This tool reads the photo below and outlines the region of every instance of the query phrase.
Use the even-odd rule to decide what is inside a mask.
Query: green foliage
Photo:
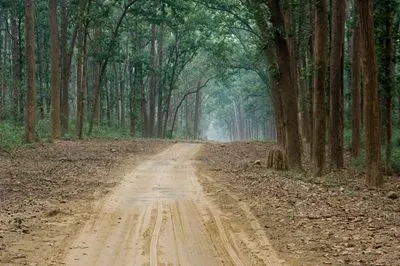
[[[45,117],[47,118],[37,121],[36,128],[36,134],[39,139],[49,139],[51,135],[50,134],[51,130],[50,123],[50,119],[49,117]]]
[[[130,138],[129,132],[126,128],[122,128],[115,126],[110,127],[103,125],[102,126],[98,126],[93,128],[93,130],[92,134],[89,138],[104,139],[112,139],[110,140],[123,139]],[[88,124],[85,124],[84,128],[84,132],[88,132]]]
[[[17,126],[12,123],[8,122],[3,122],[1,123],[0,124],[0,149],[3,150],[10,151],[23,145],[24,128],[21,126]]]

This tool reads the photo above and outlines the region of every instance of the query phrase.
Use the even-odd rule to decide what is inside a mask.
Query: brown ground
[[[317,180],[310,179],[308,174],[292,174],[285,172],[274,172],[265,168],[265,158],[271,144],[253,142],[249,143],[205,144],[196,156],[197,178],[190,169],[193,161],[191,157],[199,147],[195,145],[176,145],[155,157],[153,155],[172,145],[161,141],[92,141],[87,142],[62,142],[33,149],[22,149],[11,154],[0,154],[0,265],[60,265],[60,254],[65,253],[68,246],[71,250],[68,258],[78,262],[90,258],[91,249],[103,255],[102,248],[109,248],[106,242],[87,247],[86,240],[101,238],[116,242],[115,246],[128,245],[136,255],[149,249],[151,266],[161,260],[174,260],[181,264],[194,257],[185,253],[182,243],[196,252],[207,243],[215,243],[214,250],[224,255],[221,265],[256,265],[253,259],[251,264],[245,263],[248,256],[255,256],[256,262],[268,258],[273,252],[269,245],[269,240],[289,265],[400,265],[400,199],[388,199],[389,191],[400,196],[400,180],[391,177],[383,189],[369,191],[363,184],[363,175],[354,170],[347,169]],[[143,236],[146,241],[136,251],[135,243],[117,241],[119,236],[99,229],[103,226],[122,234],[127,230]],[[166,252],[173,238],[176,257],[169,258]],[[83,246],[76,244],[78,231],[85,242]],[[127,249],[116,248],[117,254],[130,254]],[[200,256],[207,254],[209,261],[213,260],[212,253],[194,253]],[[185,238],[193,232],[203,237]],[[130,202],[136,204],[134,209],[126,208]],[[106,217],[99,211],[103,205]],[[143,242],[140,237],[134,237],[139,243]],[[112,196],[105,202],[104,195]],[[278,265],[270,260],[268,265]],[[181,187],[178,178],[183,178]],[[127,256],[118,256],[123,260]],[[144,260],[149,257],[139,257]]]
[[[57,265],[48,254],[56,254],[55,250],[60,246],[61,242],[69,241],[68,236],[72,235],[91,214],[95,202],[107,193],[120,182],[123,176],[120,169],[125,169],[124,164],[137,164],[172,144],[162,141],[146,141],[97,141],[73,142],[65,141],[50,145],[38,147],[34,149],[20,149],[11,154],[0,153],[0,265]]]
[[[292,265],[400,265],[400,199],[389,199],[388,194],[400,195],[400,179],[396,177],[387,178],[387,183],[382,189],[370,190],[363,185],[363,174],[351,169],[346,169],[318,179],[311,179],[308,174],[296,174],[285,172],[275,172],[265,168],[265,160],[269,148],[273,144],[240,142],[223,144],[208,144],[204,146],[199,159],[203,186],[211,193],[218,197],[220,202],[226,202],[226,206],[248,203],[252,211],[264,227],[271,242],[282,258]],[[261,162],[261,166],[253,163],[258,160]]]

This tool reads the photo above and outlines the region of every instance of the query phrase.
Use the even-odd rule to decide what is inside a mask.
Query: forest
[[[382,186],[384,175],[400,171],[400,133],[397,128],[400,123],[400,93],[397,88],[400,75],[397,62],[399,35],[399,6],[397,0],[318,0],[229,0],[225,1],[195,0],[102,0],[27,0],[23,1],[1,0],[0,5],[0,148],[5,151],[27,144],[98,137],[107,138],[123,138],[130,137],[228,141],[249,140],[273,140],[284,148],[289,170],[302,171],[302,159],[311,157],[313,176],[319,176],[331,170],[343,168],[348,153],[354,162],[365,167],[367,183],[371,186]]]

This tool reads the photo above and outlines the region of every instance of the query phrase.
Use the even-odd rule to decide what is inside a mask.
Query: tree
[[[286,145],[288,163],[289,169],[301,169],[301,149],[298,114],[298,102],[296,85],[293,80],[294,76],[291,69],[292,60],[295,60],[290,55],[288,40],[285,37],[285,28],[283,15],[281,9],[281,4],[279,0],[269,0],[268,3],[271,13],[271,21],[274,28],[274,41],[279,69],[279,80],[281,87],[281,91],[284,114],[284,120],[286,127]]]
[[[20,50],[19,45],[20,47],[20,33],[18,25],[18,19],[15,14],[12,14],[11,23],[12,45],[12,51],[13,73],[13,81],[12,98],[12,102],[13,106],[12,110],[15,121],[19,121],[21,116],[20,115],[19,108],[22,103],[20,103],[21,87],[21,73],[22,71]]]
[[[328,20],[326,6],[326,1],[322,0],[316,2],[315,17],[315,21],[314,66],[313,104],[313,117],[314,121],[313,126],[313,143],[312,148],[313,174],[316,176],[321,176],[325,162],[325,134],[326,130],[325,111],[325,84],[327,61],[326,63],[327,53],[327,36],[326,34],[328,26]]]
[[[377,77],[377,62],[375,48],[375,41],[373,13],[373,0],[357,0],[357,4],[359,8],[360,29],[361,35],[363,54],[362,58],[364,77],[364,88],[365,120],[366,152],[367,184],[371,186],[380,186],[383,182],[383,177],[381,172],[380,157],[380,148],[378,95],[377,88],[378,84]]]
[[[361,48],[360,29],[360,25],[358,15],[358,1],[355,1],[355,11],[354,22],[355,24],[353,32],[353,38],[352,43],[353,47],[352,56],[352,154],[353,158],[357,158],[359,154],[360,147],[361,131],[361,103],[360,80],[360,62]]]
[[[27,87],[26,106],[25,129],[25,140],[28,144],[36,141],[35,125],[36,107],[36,87],[35,54],[35,31],[34,27],[35,23],[34,16],[34,0],[25,0],[25,24],[26,54],[27,62],[26,66],[27,72]]]
[[[331,43],[330,68],[330,105],[329,112],[330,124],[329,133],[330,139],[329,143],[330,157],[330,166],[337,169],[343,167],[343,68],[344,56],[343,52],[344,47],[345,5],[345,0],[332,0]]]
[[[52,139],[58,139],[60,136],[60,63],[60,53],[57,17],[57,0],[49,0],[49,22],[50,26],[51,48],[51,133]]]
[[[149,133],[148,131],[149,136],[147,137],[153,137],[155,136],[154,132],[155,120],[155,109],[156,105],[155,105],[156,83],[156,75],[155,71],[156,67],[156,50],[155,46],[156,40],[156,26],[154,23],[151,27],[151,31],[150,58],[151,56],[150,64],[151,70],[150,68],[149,95],[149,118],[148,123],[149,123],[148,127]]]
[[[385,149],[384,157],[385,157],[384,163],[385,169],[389,169],[391,164],[392,150],[392,99],[394,92],[394,46],[393,37],[394,33],[393,26],[394,21],[393,10],[396,5],[396,1],[390,0],[386,0],[382,1],[375,1],[374,6],[374,15],[375,19],[374,23],[375,27],[375,40],[377,57],[378,73],[378,84],[379,88],[378,92],[379,98],[380,114],[381,144]]]

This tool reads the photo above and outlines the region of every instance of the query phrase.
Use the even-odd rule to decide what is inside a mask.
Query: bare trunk
[[[327,8],[325,0],[321,0],[317,2],[315,12],[315,20],[314,61],[314,74],[313,97],[313,133],[312,150],[313,172],[314,176],[321,176],[323,171],[325,162],[325,135],[326,131],[325,110],[325,83],[327,60],[326,61],[327,53],[327,44],[328,39],[326,34],[328,26]]]
[[[194,126],[194,130],[193,135],[194,133],[194,139],[198,139],[200,135],[199,133],[200,117],[200,106],[201,94],[199,89],[197,93],[196,92],[195,107],[195,111]],[[199,80],[198,82],[198,86],[199,88],[201,84],[201,80]]]
[[[163,67],[164,45],[164,23],[162,23],[159,30],[158,37],[158,75],[157,82],[158,80],[158,98],[157,119],[157,136],[160,138],[164,137],[163,128],[163,109],[164,85],[164,81],[163,74],[164,72]]]
[[[353,158],[358,158],[360,149],[361,127],[361,104],[360,81],[360,60],[361,48],[360,31],[358,13],[358,8],[356,0],[355,7],[355,26],[353,34],[353,41],[352,64],[352,154]]]
[[[86,40],[84,29],[79,29],[78,43],[77,70],[77,110],[76,129],[76,133],[79,139],[83,139],[83,131],[84,109],[84,95],[85,91],[84,84],[86,84],[86,80],[83,76],[84,61],[87,61],[84,59],[85,55],[85,38]]]
[[[35,32],[34,28],[35,24],[34,15],[34,0],[25,0],[25,28],[26,50],[26,58],[27,62],[26,66],[27,76],[27,86],[26,105],[25,128],[25,140],[28,144],[36,141],[35,127],[36,107],[36,88],[35,53]]]
[[[49,23],[50,27],[51,49],[51,135],[52,139],[60,139],[60,64],[59,66],[60,52],[57,19],[57,4],[56,0],[49,0]]]
[[[367,183],[371,186],[379,186],[383,184],[383,177],[381,172],[380,157],[379,117],[378,97],[377,88],[377,62],[375,50],[375,40],[373,14],[373,0],[357,0],[359,8],[360,27],[363,52],[362,58],[364,74],[364,89],[365,119],[366,151]]]
[[[279,80],[277,80],[276,74],[278,71],[278,66],[276,62],[276,57],[275,53],[273,49],[268,47],[269,48],[264,48],[265,61],[269,64],[268,72],[271,82],[270,81],[272,99],[274,110],[276,126],[277,140],[278,144],[284,147],[286,146],[286,127],[284,119],[283,108],[281,93],[280,85]],[[264,42],[267,42],[269,38],[268,27],[266,21],[263,17],[260,7],[255,7],[255,17],[257,25],[261,31],[262,37]]]
[[[281,94],[282,96],[284,119],[286,126],[286,147],[288,163],[289,168],[293,170],[302,169],[301,162],[301,146],[299,130],[298,109],[297,93],[296,84],[294,84],[293,75],[291,72],[291,63],[293,59],[290,55],[288,44],[281,30],[275,30],[274,35],[274,40],[280,75]],[[272,14],[272,23],[276,29],[284,29],[284,23],[279,0],[269,0],[269,4]]]
[[[343,68],[344,56],[343,49],[344,51],[345,15],[345,0],[332,0],[331,43],[330,68],[330,101],[329,116],[330,120],[329,127],[330,139],[329,143],[330,151],[330,167],[337,169],[343,167]]]
[[[12,42],[11,47],[12,45],[12,51],[13,73],[13,78],[12,101],[12,111],[15,121],[20,120],[20,116],[19,107],[21,105],[20,101],[21,87],[21,60],[19,50],[19,30],[17,20],[14,16],[11,20],[11,26]]]
[[[384,84],[382,84],[383,89],[381,97],[383,102],[382,107],[382,118],[383,134],[385,143],[385,168],[390,169],[391,160],[392,154],[392,99],[393,89],[394,71],[394,67],[393,60],[394,62],[393,35],[393,12],[392,5],[388,4],[385,9],[384,16],[384,30],[384,48],[382,60],[385,69],[383,74],[382,72]]]
[[[155,118],[155,102],[156,80],[155,74],[156,62],[156,54],[155,50],[156,36],[156,28],[155,24],[153,24],[151,30],[152,34],[151,41],[150,54],[151,60],[150,64],[152,69],[150,71],[150,79],[149,84],[150,88],[149,95],[149,113],[148,126],[149,134],[150,138],[155,136],[154,132]]]
[[[68,63],[67,46],[68,18],[67,9],[67,0],[61,0],[61,35],[60,41],[61,63],[61,92],[60,109],[61,115],[60,119],[62,135],[68,134],[68,122],[69,112],[68,99],[69,93],[68,91],[69,71]]]

